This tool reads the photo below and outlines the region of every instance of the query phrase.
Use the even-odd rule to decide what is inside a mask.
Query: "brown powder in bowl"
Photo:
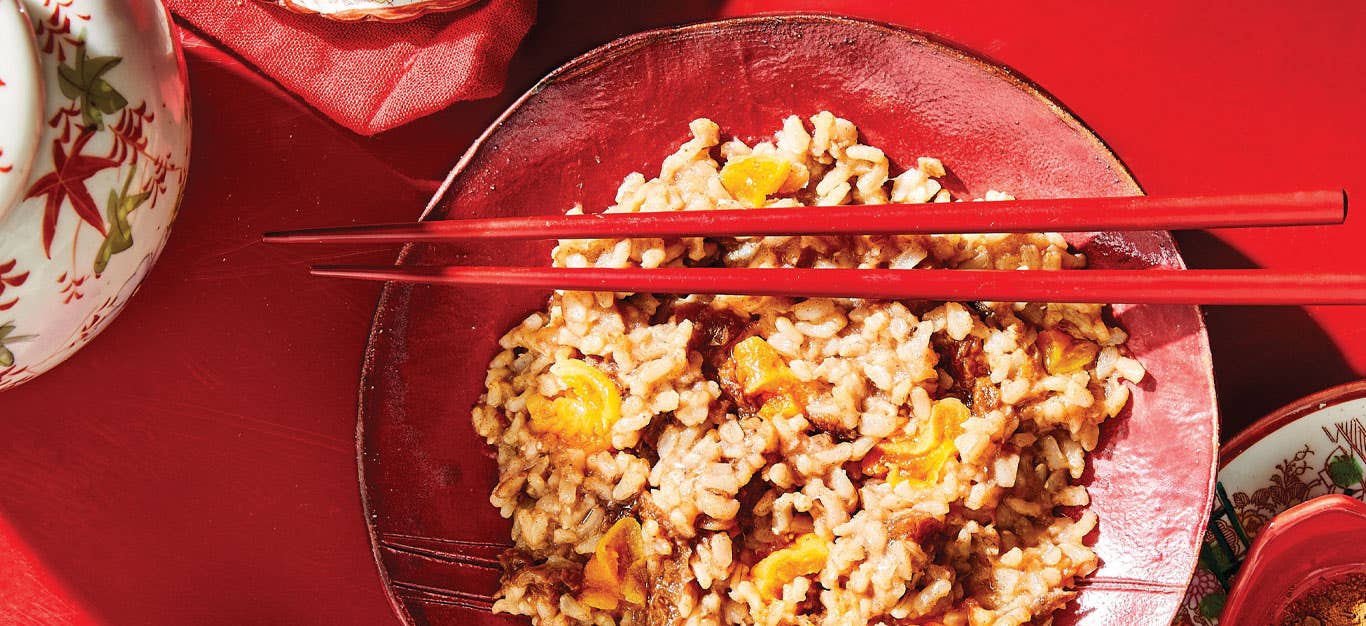
[[[1326,581],[1297,598],[1286,607],[1280,626],[1366,626],[1366,574],[1350,574]]]

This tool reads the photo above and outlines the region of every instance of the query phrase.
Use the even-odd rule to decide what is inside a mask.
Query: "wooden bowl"
[[[653,172],[687,135],[687,121],[705,115],[739,137],[767,136],[790,114],[808,116],[825,109],[856,122],[866,143],[881,147],[901,168],[921,154],[940,157],[950,170],[949,187],[962,195],[1002,189],[1021,197],[1136,195],[1142,191],[1117,158],[1082,124],[1041,91],[1004,68],[924,34],[873,23],[815,14],[734,19],[633,35],[589,52],[553,72],[508,109],[464,154],[422,219],[558,213],[579,202],[593,211],[609,205],[620,180],[631,171]],[[376,312],[361,381],[357,445],[364,503],[382,577],[399,617],[415,624],[501,623],[509,618],[479,614],[421,599],[416,586],[491,592],[497,577],[434,555],[451,540],[507,542],[509,524],[486,502],[496,476],[495,462],[470,425],[470,409],[482,390],[485,368],[505,330],[545,302],[546,292],[490,288],[455,289],[391,284],[385,288]],[[1195,562],[1212,492],[1217,444],[1217,418],[1207,336],[1196,306],[1129,306],[1115,311],[1132,335],[1129,346],[1148,368],[1149,378],[1134,392],[1132,410],[1108,423],[1085,477],[1100,524],[1093,542],[1103,564],[1056,623],[1165,625],[1172,619]],[[1168,233],[1080,234],[1069,238],[1099,267],[1183,267]],[[409,245],[400,257],[403,264],[548,263],[547,241],[452,247]]]

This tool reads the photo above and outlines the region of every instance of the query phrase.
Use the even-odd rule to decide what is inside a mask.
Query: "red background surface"
[[[492,100],[464,104],[368,140],[326,121],[230,56],[187,34],[195,133],[189,188],[167,251],[117,323],[67,363],[0,399],[0,623],[229,624],[392,623],[361,520],[353,444],[356,389],[360,360],[378,286],[307,278],[301,270],[309,261],[386,262],[393,250],[353,252],[266,248],[257,237],[265,229],[412,219],[472,138],[510,101],[550,67],[616,36],[655,26],[777,9],[823,10],[888,21],[933,32],[1011,66],[1056,96],[1107,141],[1150,193],[1341,187],[1365,199],[1366,89],[1366,4],[1355,2],[1246,3],[1225,9],[1210,3],[1154,2],[1075,7],[1072,3],[933,3],[689,1],[643,12],[638,3],[619,0],[593,3],[547,2],[511,68],[508,90]],[[1366,369],[1366,328],[1359,321],[1363,308],[1211,308],[1208,315],[1226,437],[1298,395],[1356,378]],[[1358,214],[1343,227],[1178,235],[1191,266],[1366,270],[1360,251],[1366,219]]]

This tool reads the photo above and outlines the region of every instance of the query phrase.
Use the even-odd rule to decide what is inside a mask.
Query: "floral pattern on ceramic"
[[[45,96],[36,112],[12,109],[0,98],[0,116],[36,133],[36,145],[20,168],[26,171],[15,198],[0,212],[0,390],[15,386],[57,365],[104,329],[127,302],[163,248],[178,207],[188,167],[190,130],[184,62],[165,7],[157,0],[19,0],[32,30],[19,38],[0,37],[0,59],[27,59],[37,68]]]
[[[1216,626],[1224,605],[1230,580],[1257,534],[1276,515],[1296,505],[1325,494],[1342,494],[1362,499],[1366,472],[1366,393],[1366,382],[1346,386],[1336,398],[1324,398],[1278,418],[1274,415],[1249,429],[1251,444],[1233,451],[1222,463],[1218,478],[1219,489],[1202,555],[1174,625]]]

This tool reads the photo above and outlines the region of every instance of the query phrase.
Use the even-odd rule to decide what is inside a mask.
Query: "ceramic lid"
[[[43,83],[33,34],[26,15],[16,0],[0,0],[0,120],[5,120],[0,126],[0,221],[20,199],[24,192],[34,155],[37,149],[42,123]]]

